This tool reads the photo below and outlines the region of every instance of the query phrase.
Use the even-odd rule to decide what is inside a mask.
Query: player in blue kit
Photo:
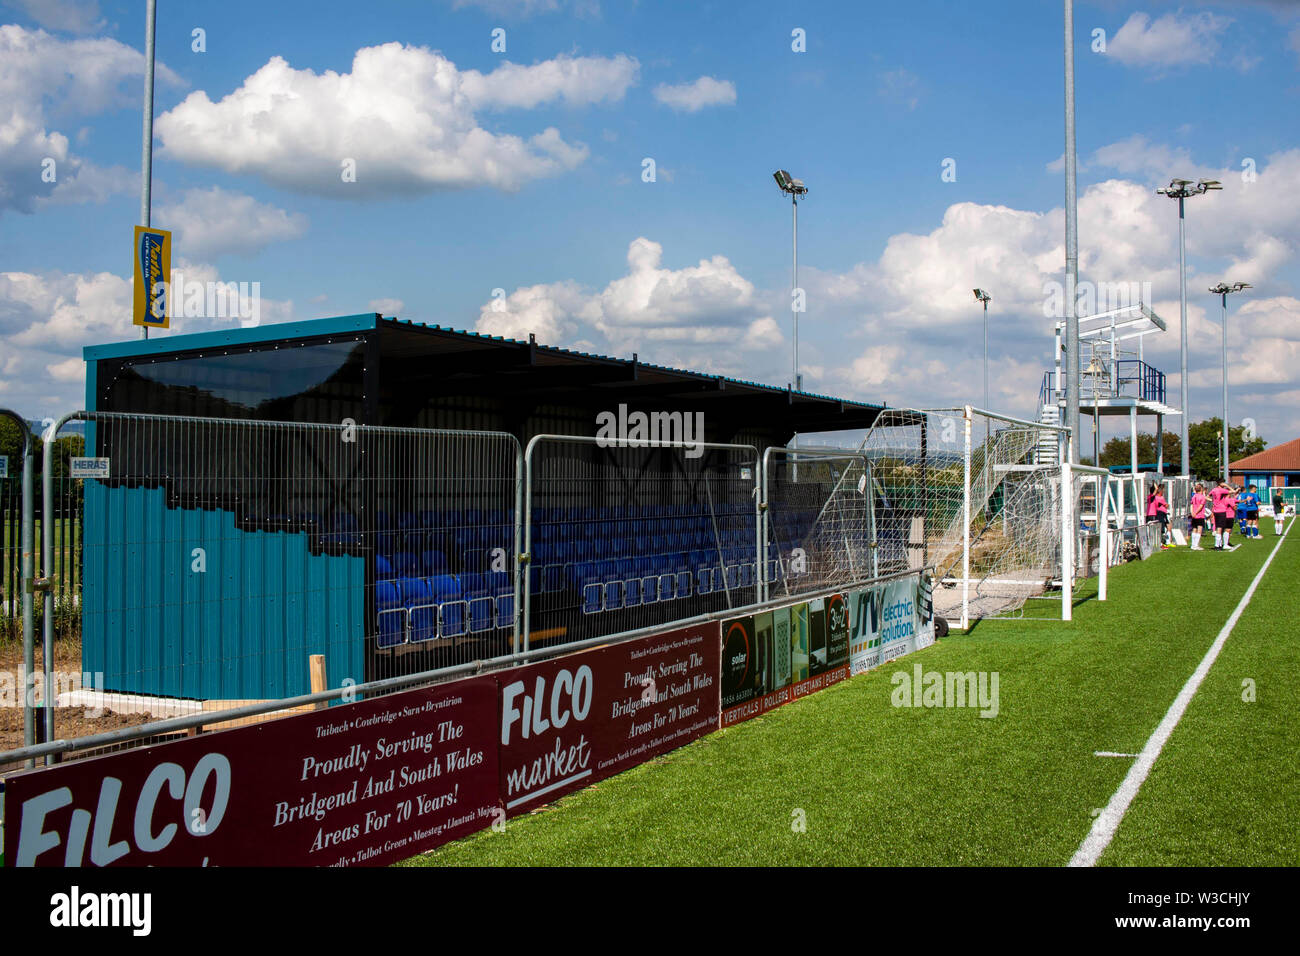
[[[1246,523],[1245,534],[1247,538],[1259,538],[1258,524],[1260,504],[1258,494],[1253,486],[1247,486],[1239,504],[1244,505]]]

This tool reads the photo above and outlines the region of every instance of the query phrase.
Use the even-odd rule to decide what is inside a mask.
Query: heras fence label
[[[679,747],[717,728],[719,651],[717,624],[696,626],[505,671],[496,676],[500,687],[500,789],[507,814],[513,815]]]
[[[71,457],[69,476],[75,479],[108,479],[110,475],[110,459],[106,457]]]
[[[6,780],[5,858],[10,865],[321,866],[380,865],[410,856],[490,825],[497,814],[497,753],[493,730],[497,696],[495,680],[486,676],[400,694],[15,775]]]
[[[725,727],[750,718],[847,677],[849,652],[848,615],[843,595],[835,594],[723,622],[721,638],[721,726]]]

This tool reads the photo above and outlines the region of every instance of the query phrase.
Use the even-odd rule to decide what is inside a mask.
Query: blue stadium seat
[[[696,580],[696,592],[700,594],[707,594],[712,592],[712,575],[711,570],[707,567],[701,567],[695,572]]]
[[[495,602],[491,596],[481,595],[468,599],[469,629],[472,633],[488,630],[493,627],[493,617]]]
[[[495,623],[497,628],[511,628],[514,621],[514,593],[504,593],[496,596],[495,601]]]
[[[693,576],[691,571],[687,570],[681,570],[676,575],[676,593],[680,599],[689,596],[692,592],[692,588]]]
[[[407,642],[407,611],[402,605],[399,588],[396,583],[389,581],[381,581],[376,586],[376,606],[378,615],[377,647],[384,648],[396,646]]]
[[[422,553],[421,562],[421,568],[424,575],[429,576],[444,574],[450,572],[450,566],[446,556],[441,550],[427,550]]]
[[[467,602],[458,600],[446,601],[439,605],[439,623],[438,628],[439,636],[444,638],[462,635],[466,632],[467,620]]]
[[[602,609],[601,603],[602,599],[603,586],[599,583],[587,583],[582,586],[582,610],[584,614],[590,614],[598,612]]]
[[[440,603],[450,599],[460,598],[461,594],[461,588],[458,580],[454,575],[444,574],[428,577],[428,582],[432,597],[436,601]]]
[[[399,582],[404,603],[409,613],[410,639],[413,643],[427,641],[437,637],[437,616],[436,607],[427,578],[404,578]]]
[[[628,608],[639,606],[641,603],[641,581],[638,577],[623,581],[623,596],[624,606]]]

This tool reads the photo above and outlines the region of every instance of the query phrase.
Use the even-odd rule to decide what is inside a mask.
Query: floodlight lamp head
[[[1251,284],[1243,282],[1235,282],[1232,291],[1240,292],[1246,289],[1252,288]]]
[[[1200,192],[1203,192],[1211,190],[1221,190],[1222,186],[1220,182],[1215,180],[1202,180],[1198,182],[1198,188]]]
[[[1234,291],[1225,283],[1221,282],[1216,287],[1211,287],[1208,291],[1213,294],[1223,295],[1229,292]]]
[[[984,290],[977,288],[973,290],[976,300],[985,303],[991,300],[991,296]]]
[[[803,196],[808,192],[807,188],[804,182],[791,176],[788,171],[782,170],[778,170],[773,174],[778,186],[783,192],[788,194],[795,198]]]

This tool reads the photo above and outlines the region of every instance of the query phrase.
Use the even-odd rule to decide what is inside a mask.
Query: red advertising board
[[[5,859],[9,865],[318,866],[382,865],[426,850],[490,825],[497,814],[496,680],[484,676],[376,699],[11,776],[6,782]]]
[[[686,628],[505,671],[496,676],[500,687],[500,790],[507,814],[516,814],[676,748],[716,729],[719,717],[718,675],[720,666],[718,624]]]

